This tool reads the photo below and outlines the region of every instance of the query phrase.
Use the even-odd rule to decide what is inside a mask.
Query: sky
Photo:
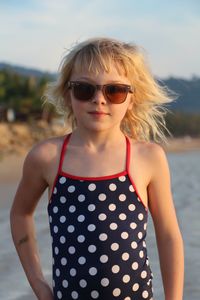
[[[100,36],[110,37],[137,44],[145,49],[146,55],[153,73],[160,78],[166,78],[171,76],[185,78],[190,78],[194,76],[200,76],[200,0],[194,0],[106,0],[11,0],[0,0],[0,62],[4,62],[26,67],[35,68],[44,71],[57,72],[61,60],[65,52],[73,46],[73,44],[91,37]]]

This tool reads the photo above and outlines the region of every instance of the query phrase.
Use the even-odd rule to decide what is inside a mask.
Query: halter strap
[[[130,163],[131,148],[131,146],[130,142],[129,137],[126,136],[126,170],[129,175]]]
[[[62,167],[66,151],[67,147],[71,134],[71,133],[67,135],[64,140],[63,143],[61,151],[59,163],[58,172],[61,172],[62,171]],[[126,136],[125,135],[126,141],[126,169],[127,173],[129,173],[130,161],[130,153],[131,147],[129,138]]]
[[[71,135],[71,133],[67,135],[64,140],[63,143],[61,151],[59,163],[58,172],[61,172],[62,170],[63,161],[65,156],[67,145],[69,141],[69,139]]]

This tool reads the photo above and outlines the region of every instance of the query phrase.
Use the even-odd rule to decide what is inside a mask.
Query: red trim
[[[83,180],[96,181],[105,180],[127,175],[127,171],[126,170],[115,174],[103,176],[95,177],[89,177],[79,176],[73,175],[62,171],[58,174],[61,175],[62,175],[72,179]]]
[[[127,163],[126,167],[127,169],[127,173],[132,184],[136,193],[138,198],[139,198],[140,201],[143,205],[146,211],[147,210],[148,212],[148,208],[144,203],[138,192],[138,191],[132,177],[130,174],[130,164],[131,150],[131,146],[129,138],[126,135],[127,147]]]
[[[69,142],[69,139],[71,134],[68,134],[64,140],[61,151],[60,158],[59,162],[58,173],[62,172],[62,166],[65,155],[66,150],[68,142]]]
[[[49,200],[49,204],[51,201],[52,196],[56,183],[57,179],[59,175],[62,171],[62,166],[63,162],[66,149],[67,143],[68,145],[69,138],[71,134],[68,134],[65,138],[63,142],[61,151],[59,160],[59,164],[57,173],[55,177],[53,185],[51,190]]]
[[[148,208],[144,203],[142,199],[139,194],[135,184],[129,172],[128,174],[129,178],[132,184],[136,194],[138,198],[143,205],[146,211],[148,212]]]
[[[128,137],[126,135],[126,169],[128,174],[130,163],[130,149],[131,151],[130,146],[130,141]]]

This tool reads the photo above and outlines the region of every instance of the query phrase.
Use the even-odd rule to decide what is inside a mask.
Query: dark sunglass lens
[[[90,100],[93,96],[95,92],[95,87],[93,85],[85,83],[76,83],[74,86],[74,95],[76,99],[77,97],[77,99],[82,101],[86,101]]]
[[[107,87],[106,85],[106,90],[105,90],[107,98],[113,103],[117,103],[116,104],[124,102],[126,98],[128,91],[127,86],[121,85],[108,85]]]

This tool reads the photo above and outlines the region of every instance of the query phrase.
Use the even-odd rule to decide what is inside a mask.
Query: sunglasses
[[[85,82],[77,81],[69,81],[68,84],[68,89],[72,89],[73,95],[77,100],[84,102],[92,100],[95,96],[97,90],[101,90],[106,100],[109,100],[111,103],[116,104],[120,104],[124,102],[126,100],[128,93],[133,93],[132,89],[130,85],[113,83],[114,84],[98,85],[97,85]]]

